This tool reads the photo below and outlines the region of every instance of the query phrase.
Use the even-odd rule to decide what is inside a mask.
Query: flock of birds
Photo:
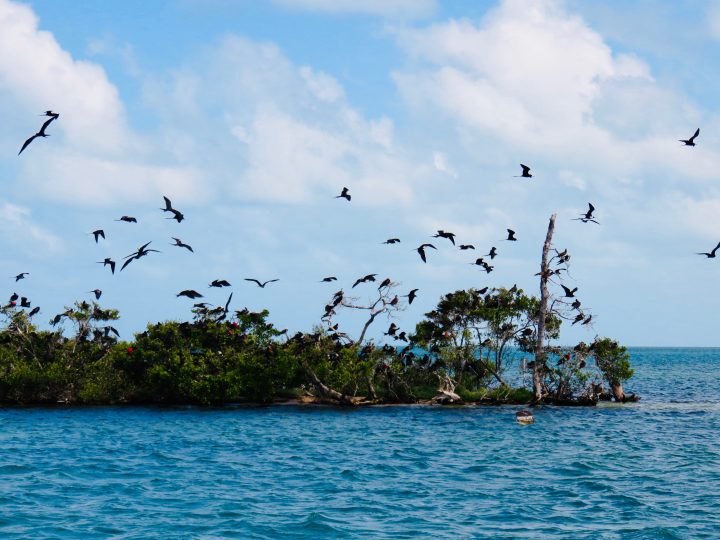
[[[577,312],[572,323],[590,324],[593,316],[582,313],[580,301],[575,297],[578,287],[571,289],[560,283],[564,293],[562,300]],[[331,322],[338,306],[349,305],[342,289],[334,294],[331,301],[325,306],[325,312],[321,318],[338,337],[338,325]],[[212,306],[204,301],[192,306],[199,314],[213,316],[217,320],[225,320],[232,297],[232,292],[223,306]],[[47,129],[60,117],[58,113],[49,110],[41,115],[48,117],[37,132],[25,140],[18,154],[22,154],[35,139],[48,137]],[[133,252],[123,257],[120,271],[124,270],[133,262],[160,251],[150,247],[152,240],[140,246]],[[476,266],[489,274],[495,267],[492,263],[499,254],[496,246],[491,246],[488,252],[469,264]],[[394,284],[390,278],[386,278],[377,287],[383,306],[396,307],[399,301],[398,295],[384,297],[383,292],[387,293]],[[41,311],[39,306],[31,307],[31,301],[13,292],[6,307],[32,308],[26,315],[33,317]],[[456,244],[456,235],[450,231],[438,230],[431,238],[445,239],[461,251],[476,250],[473,244]],[[186,216],[174,207],[170,199],[164,195],[164,206],[159,209],[171,215],[166,218],[181,223]],[[595,217],[595,206],[588,202],[588,210],[574,219],[586,223],[600,224]],[[384,334],[398,340],[407,342],[407,334],[393,322]],[[415,250],[423,263],[427,263],[428,249],[437,250],[437,246],[429,242],[422,242]],[[176,296],[196,300],[204,296],[193,288],[179,291]],[[243,279],[263,289],[270,284],[277,282],[279,278],[264,280],[248,277]],[[562,251],[555,250],[553,260],[566,265],[571,257],[566,250]],[[369,274],[355,280],[351,288],[366,283],[376,281],[377,274]],[[174,246],[194,253],[193,247],[177,237],[171,237]],[[111,273],[115,274],[117,262],[110,256],[97,263],[109,268]],[[223,288],[232,286],[226,279],[215,279],[209,284],[209,288]],[[89,233],[96,243],[106,238],[104,229],[99,228]],[[521,174],[515,177],[531,179],[533,175],[529,166],[520,163]],[[699,127],[690,138],[678,140],[687,146],[695,146],[695,140],[700,134]],[[420,291],[416,287],[403,296],[410,305]],[[336,199],[352,200],[349,188],[344,186]],[[134,216],[124,215],[114,221],[134,224],[138,222]],[[516,231],[507,227],[507,235],[504,241],[517,242]],[[401,244],[401,238],[391,237],[381,243],[385,245]],[[714,259],[720,246],[720,241],[711,252],[698,253]],[[50,322],[53,326],[59,323],[70,311],[55,316]],[[321,279],[322,284],[337,281],[337,276],[328,276]],[[102,294],[100,288],[87,292],[99,300]],[[30,272],[22,272],[13,277],[18,282],[28,276]],[[560,275],[561,269],[547,270],[549,277]],[[111,331],[117,335],[117,330],[107,326],[105,334]],[[487,291],[487,287],[478,292],[482,295]]]

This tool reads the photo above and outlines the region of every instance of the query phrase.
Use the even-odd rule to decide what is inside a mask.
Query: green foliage
[[[630,356],[626,348],[610,338],[596,338],[591,347],[598,368],[607,382],[612,385],[619,385],[633,376],[634,372],[630,364]]]

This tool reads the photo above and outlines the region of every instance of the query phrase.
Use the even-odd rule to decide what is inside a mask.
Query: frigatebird
[[[357,284],[368,282],[368,281],[373,282],[375,281],[375,276],[378,274],[369,274],[365,276],[356,280],[352,287],[350,288],[354,288]]]
[[[28,317],[32,317],[38,313],[39,313],[41,307],[37,306],[31,310],[28,314]]]
[[[508,233],[508,237],[505,239],[508,241],[517,241],[517,239],[515,236],[515,231],[511,229],[506,229]]]
[[[20,155],[35,138],[40,137],[47,137],[50,135],[45,132],[48,126],[60,116],[56,113],[52,113],[52,111],[46,111],[46,115],[51,117],[43,123],[39,131],[26,140],[19,151],[18,155]]]
[[[130,254],[123,259],[127,259],[121,268],[121,271],[126,267],[135,259],[139,259],[149,254],[149,252],[160,252],[159,250],[151,249],[147,249],[147,246],[152,242],[150,241],[137,249],[136,252]]]
[[[561,284],[561,286],[565,293],[564,297],[571,298],[575,298],[574,293],[579,289],[576,287],[573,289],[572,290],[567,287],[566,286]]]
[[[99,264],[103,264],[103,266],[105,266],[109,265],[111,268],[111,273],[114,274],[115,266],[116,263],[112,259],[108,257],[101,261],[96,262]]]
[[[131,216],[124,215],[120,218],[113,221],[121,221],[131,223],[137,223],[137,219],[136,218]]]
[[[391,323],[391,324],[388,329],[389,330],[383,334],[386,335],[395,336],[396,331],[398,330],[398,326],[394,323]]]
[[[216,288],[228,287],[232,285],[226,280],[222,279],[214,279],[209,285],[209,287],[218,287]]]
[[[14,275],[16,282],[20,280],[25,278],[26,275],[29,275],[29,272],[23,272],[19,274],[15,276]]]
[[[426,258],[425,247],[429,247],[433,249],[437,249],[435,246],[429,243],[424,243],[419,246],[416,250],[419,254],[423,262],[426,263]]]
[[[104,230],[100,229],[99,229],[91,232],[91,233],[94,237],[95,242],[98,243],[99,237],[105,238]]]
[[[265,286],[269,283],[275,282],[280,280],[278,278],[269,280],[264,282],[260,282],[259,280],[252,278],[244,278],[244,280],[252,282],[254,282],[261,288],[265,288]]]
[[[533,175],[530,172],[530,167],[527,166],[523,164],[520,164],[520,165],[522,169],[522,174],[518,176],[514,177],[532,178]]]
[[[384,244],[392,244],[399,243],[401,239],[397,238],[391,238],[381,243]]]
[[[472,245],[468,245],[462,244],[464,245],[460,245],[459,248],[461,250],[468,250],[470,249],[475,250],[475,247]]]
[[[454,239],[456,235],[454,233],[448,232],[442,230],[438,230],[436,234],[432,236],[435,238],[439,238],[439,237],[448,239],[453,243],[451,244],[455,245],[455,241]]]
[[[182,291],[175,296],[177,297],[184,296],[191,299],[194,299],[203,297],[203,295],[202,295],[196,291],[192,290],[184,290]]]
[[[95,296],[96,300],[99,300],[102,294],[102,290],[98,289],[95,289],[91,291],[88,291],[88,293],[93,293]]]
[[[593,218],[593,213],[595,209],[595,207],[591,204],[593,203],[588,203],[589,209],[588,207],[588,211],[584,214],[580,214],[582,215],[578,218],[574,218],[574,220],[580,220],[584,223],[591,222],[598,224],[600,223]]]
[[[716,256],[716,252],[720,247],[720,241],[711,252],[706,253],[702,253],[700,252],[696,254],[704,255],[708,258],[715,258]]]
[[[385,278],[378,287],[378,291],[379,290],[384,287],[387,287],[392,283],[390,278]]]
[[[684,140],[679,140],[679,142],[683,142],[685,146],[695,146],[695,141],[694,143],[695,138],[699,136],[700,130],[700,128],[697,128],[697,129],[693,135],[693,136],[688,139]]]
[[[412,304],[413,301],[417,295],[416,294],[419,289],[416,288],[416,289],[411,290],[409,294],[408,295],[404,295],[408,298],[408,304]]]
[[[171,245],[183,248],[185,248],[191,252],[195,253],[194,252],[193,248],[189,245],[185,243],[182,242],[179,238],[171,237],[175,242],[175,244],[171,244]]]
[[[322,279],[321,282],[328,282],[336,281],[337,279],[337,277],[333,276],[329,276]]]
[[[24,296],[20,298],[20,307],[24,308],[28,308],[31,307],[31,302]]]
[[[351,201],[351,195],[349,194],[349,190],[347,187],[343,187],[341,194],[335,197],[336,198],[344,198],[348,201]]]
[[[487,255],[488,256],[493,260],[497,255],[497,251],[495,246],[493,246],[490,251]]]

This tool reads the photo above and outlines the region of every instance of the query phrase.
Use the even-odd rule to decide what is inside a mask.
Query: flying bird
[[[423,262],[426,263],[426,257],[425,248],[430,247],[428,248],[437,249],[435,246],[429,243],[425,243],[421,245],[415,250],[419,253],[419,254]]]
[[[209,287],[218,287],[216,288],[228,287],[232,285],[226,280],[222,279],[214,279],[209,285]]]
[[[184,290],[182,291],[175,296],[177,297],[184,296],[191,299],[194,299],[203,297],[203,295],[202,295],[196,291],[192,290]]]
[[[22,146],[18,154],[19,156],[35,138],[40,137],[47,137],[50,135],[45,132],[48,126],[59,117],[59,114],[54,113],[50,114],[52,111],[48,111],[44,114],[51,117],[43,123],[39,131],[27,139]]]
[[[454,239],[456,235],[454,233],[448,232],[442,230],[438,230],[436,234],[432,236],[435,238],[439,238],[439,237],[448,239],[453,243],[451,244],[455,245],[455,241]]]
[[[93,293],[95,296],[96,300],[99,300],[102,294],[102,290],[98,289],[95,289],[91,291],[88,291],[88,293]]]
[[[39,313],[41,307],[37,306],[31,310],[28,314],[28,317],[32,317],[38,313]]]
[[[385,278],[378,287],[378,291],[379,290],[384,287],[388,287],[391,283],[391,279],[389,278]]]
[[[393,244],[401,242],[399,238],[391,238],[383,242],[381,243],[383,244]]]
[[[173,217],[167,218],[165,219],[173,219],[177,221],[179,223],[183,221],[184,219],[184,214],[179,211],[175,209],[174,209],[169,210],[173,213]]]
[[[584,223],[591,222],[598,224],[600,223],[594,219],[593,216],[593,212],[595,211],[595,207],[591,204],[593,203],[588,203],[589,208],[588,209],[588,210],[585,214],[581,214],[581,216],[577,218],[574,218],[574,220],[580,220]]]
[[[19,274],[15,276],[14,275],[16,282],[20,280],[25,278],[26,275],[29,275],[29,272],[23,272]]]
[[[351,195],[349,194],[349,190],[347,187],[343,187],[341,194],[335,197],[336,198],[344,198],[348,201],[351,201]]]
[[[137,219],[136,218],[131,216],[124,215],[120,218],[113,221],[121,221],[131,223],[137,223]]]
[[[533,175],[530,172],[530,167],[527,166],[523,164],[520,164],[520,165],[522,169],[522,174],[518,176],[514,177],[532,178]]]
[[[147,249],[147,246],[152,242],[150,241],[138,248],[135,252],[128,255],[123,258],[127,259],[121,268],[121,271],[131,263],[135,259],[139,259],[147,255],[151,252],[159,252],[159,250],[151,249]]]
[[[266,284],[274,282],[279,281],[279,279],[272,279],[264,282],[260,282],[259,280],[252,278],[244,278],[244,280],[252,282],[254,282],[261,288],[265,288]]]
[[[716,256],[716,252],[720,247],[720,241],[711,252],[705,253],[696,253],[700,255],[704,255],[708,258],[715,258]]]
[[[105,238],[104,230],[100,229],[96,230],[91,232],[91,233],[94,237],[95,242],[98,243],[99,237]]]
[[[461,250],[468,250],[470,249],[475,250],[475,247],[472,245],[460,245],[459,248]]]
[[[419,289],[414,289],[410,291],[410,293],[406,296],[408,299],[408,304],[412,304],[413,300],[416,298],[417,294],[416,294]]]
[[[490,251],[486,256],[489,256],[491,259],[492,260],[497,256],[497,252],[496,247],[493,246]]]
[[[377,274],[369,274],[365,276],[356,280],[352,287],[350,288],[354,288],[356,285],[370,281],[370,282],[374,282]]]
[[[684,140],[680,140],[678,141],[684,143],[684,145],[689,146],[695,146],[695,144],[694,140],[699,136],[700,130],[698,127],[697,129],[693,135],[693,136],[688,139]]]
[[[321,282],[328,282],[336,281],[337,279],[337,277],[333,276],[329,276],[322,279]]]
[[[185,243],[182,242],[179,238],[171,237],[175,242],[175,244],[171,244],[171,245],[183,248],[185,248],[191,252],[195,253],[194,252],[193,248],[189,245]]]
[[[507,241],[517,241],[517,239],[515,236],[515,231],[511,229],[506,229],[508,233]]]
[[[574,293],[579,289],[576,287],[573,289],[572,290],[567,287],[566,286],[561,284],[561,286],[565,293],[564,297],[571,298],[575,298]]]
[[[103,266],[107,266],[109,265],[111,269],[111,273],[114,274],[115,268],[116,263],[110,258],[106,258],[102,261],[98,261],[97,263],[99,264],[103,264]]]

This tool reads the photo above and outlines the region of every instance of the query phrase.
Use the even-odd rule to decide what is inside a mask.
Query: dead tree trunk
[[[545,242],[543,247],[540,274],[540,304],[538,316],[538,327],[535,351],[535,359],[533,367],[533,389],[536,403],[541,401],[543,397],[541,371],[544,365],[545,329],[549,293],[548,292],[547,283],[550,276],[548,255],[551,248],[556,218],[556,214],[552,214],[550,218]]]

